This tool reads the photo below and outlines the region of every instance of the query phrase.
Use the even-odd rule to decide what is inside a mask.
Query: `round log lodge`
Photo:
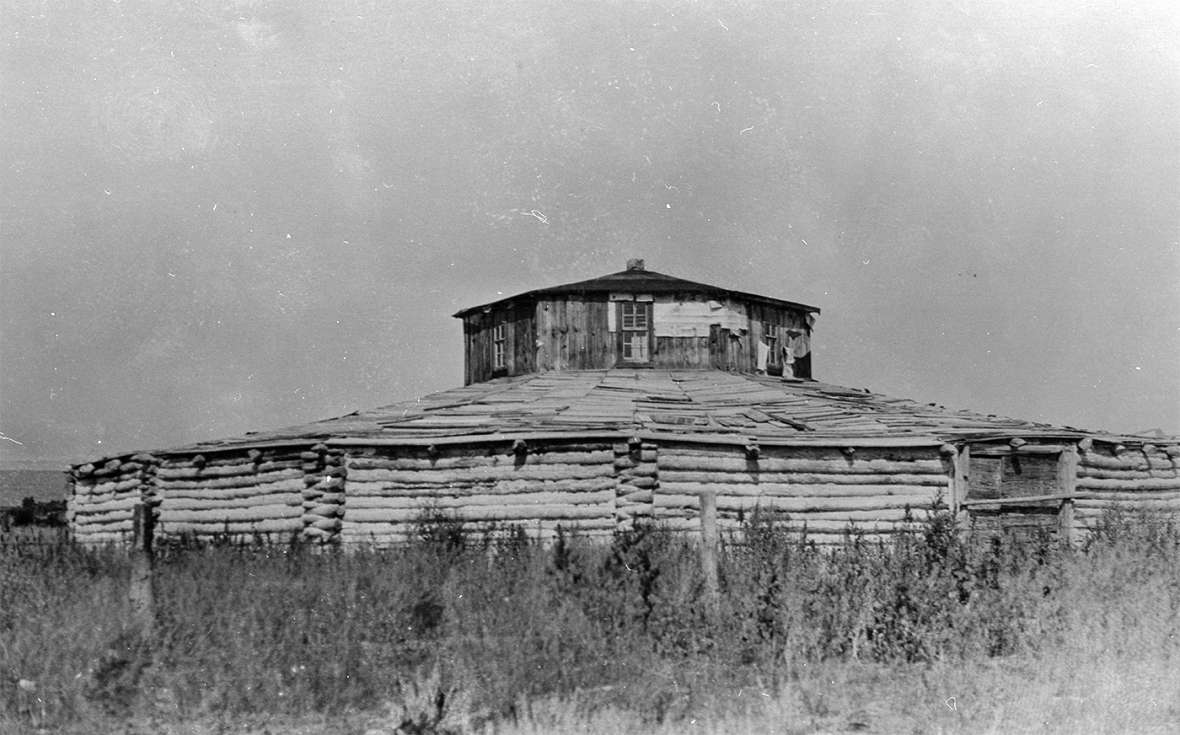
[[[71,467],[68,515],[72,538],[85,544],[128,542],[146,532],[158,542],[182,537],[299,540],[320,544],[394,544],[406,540],[426,516],[454,518],[469,527],[515,525],[542,539],[562,529],[586,535],[607,535],[641,522],[698,532],[703,497],[721,529],[736,529],[758,509],[818,543],[840,542],[849,532],[874,539],[912,527],[940,507],[958,515],[966,527],[989,532],[1045,533],[1076,539],[1109,508],[1180,512],[1180,439],[1114,435],[955,410],[823,383],[812,377],[811,337],[818,307],[694,282],[648,270],[636,259],[623,271],[594,279],[536,290],[462,311],[466,385],[409,401],[300,426],[181,447],[111,456]]]

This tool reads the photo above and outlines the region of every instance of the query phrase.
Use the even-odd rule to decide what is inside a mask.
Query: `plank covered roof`
[[[1077,439],[1102,433],[965,411],[818,382],[784,380],[772,376],[705,370],[612,369],[544,373],[497,379],[430,394],[416,399],[299,426],[177,448],[164,454],[230,450],[264,445],[323,441],[341,445],[381,445],[482,442],[528,435],[555,438],[623,435],[656,436],[663,440],[734,442],[755,438],[766,443],[856,446],[924,446],[950,441],[1012,438]]]
[[[597,294],[616,292],[660,294],[673,293],[697,293],[769,304],[773,306],[796,309],[811,313],[821,313],[818,307],[730,289],[671,276],[639,267],[625,270],[586,280],[528,291],[511,297],[464,309],[453,315],[458,319],[467,315],[499,304],[551,296]]]

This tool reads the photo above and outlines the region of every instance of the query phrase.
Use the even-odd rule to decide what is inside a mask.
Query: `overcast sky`
[[[504,295],[621,270],[629,257],[645,257],[650,270],[823,307],[813,339],[815,375],[822,380],[950,406],[1096,429],[1180,431],[1180,20],[1173,2],[645,2],[43,2],[0,0],[0,371],[0,459],[85,459],[117,451],[168,446],[339,415],[462,384],[461,328],[454,311]]]

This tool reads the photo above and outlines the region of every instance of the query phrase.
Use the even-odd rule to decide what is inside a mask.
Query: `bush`
[[[703,605],[698,553],[692,542],[649,526],[618,534],[609,545],[562,532],[546,547],[509,528],[482,529],[482,536],[435,519],[408,546],[387,550],[319,550],[285,544],[178,546],[160,550],[155,565],[155,635],[145,641],[129,625],[127,556],[114,550],[0,541],[0,670],[12,673],[13,681],[0,680],[0,730],[48,727],[169,707],[179,717],[340,712],[380,708],[412,691],[417,700],[448,703],[420,716],[404,701],[407,722],[457,722],[461,715],[492,720],[518,717],[522,701],[555,696],[576,698],[584,707],[619,707],[653,723],[683,715],[691,697],[703,702],[742,687],[776,685],[813,667],[845,661],[884,665],[982,660],[1102,644],[1114,654],[1176,649],[1180,618],[1179,533],[1175,524],[1113,516],[1078,550],[1043,544],[973,543],[946,516],[937,516],[923,531],[869,544],[850,533],[841,547],[820,550],[803,535],[783,533],[772,516],[754,515],[741,535],[728,540],[720,552],[721,614],[709,616]]]

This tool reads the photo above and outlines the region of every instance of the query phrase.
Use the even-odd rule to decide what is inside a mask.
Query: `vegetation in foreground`
[[[707,605],[695,546],[656,529],[640,528],[604,545],[566,536],[545,547],[512,532],[469,534],[443,521],[424,522],[419,542],[395,550],[324,553],[297,546],[208,546],[160,550],[155,565],[155,623],[148,633],[134,627],[128,601],[129,565],[124,551],[76,549],[63,542],[0,540],[0,732],[96,732],[186,732],[263,731],[420,733],[581,731],[852,732],[1174,731],[1180,717],[1180,527],[1153,519],[1113,516],[1081,549],[1061,549],[1047,540],[1020,545],[967,543],[945,517],[888,544],[864,545],[851,536],[843,547],[823,550],[755,518],[743,543],[727,543],[721,552],[721,609]]]

